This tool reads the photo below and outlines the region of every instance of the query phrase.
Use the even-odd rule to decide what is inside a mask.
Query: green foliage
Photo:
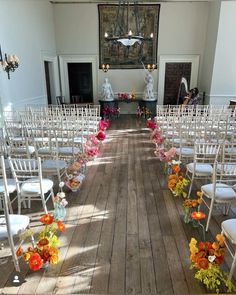
[[[218,294],[222,289],[226,289],[226,292],[229,293],[235,291],[236,291],[236,287],[234,285],[228,277],[228,274],[222,271],[221,271],[219,266],[213,263],[210,263],[208,269],[201,269],[196,272],[195,277],[197,279],[201,281],[206,287],[208,289],[217,293]],[[192,268],[194,267],[189,267]]]

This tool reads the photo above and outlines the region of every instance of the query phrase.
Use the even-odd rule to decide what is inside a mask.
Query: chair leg
[[[193,184],[194,176],[195,175],[192,175],[189,188],[188,194],[187,198],[190,198],[191,193]]]
[[[207,222],[206,227],[206,233],[208,230],[210,221],[213,209],[214,201],[212,198],[210,206],[209,211]]]
[[[233,258],[233,260],[230,271],[229,275],[229,279],[231,280],[235,269],[236,263],[236,251],[235,254]]]

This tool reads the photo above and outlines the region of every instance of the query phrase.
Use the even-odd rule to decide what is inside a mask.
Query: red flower
[[[60,231],[63,232],[64,232],[65,228],[65,226],[59,219],[57,222],[57,226]]]
[[[39,220],[40,220],[41,223],[48,225],[52,224],[53,220],[54,220],[54,216],[50,214],[46,214],[42,216],[41,216]]]
[[[156,123],[152,120],[148,119],[146,123],[147,128],[149,128],[153,130],[157,127]]]
[[[23,250],[21,246],[20,245],[16,251],[16,256],[21,256],[23,254]]]
[[[198,261],[198,268],[203,269],[208,269],[209,264],[208,259],[204,258],[200,258]]]
[[[28,262],[29,264],[29,268],[34,271],[36,271],[40,269],[43,263],[43,261],[39,254],[37,253],[33,253],[30,257]]]
[[[177,164],[175,165],[173,165],[172,168],[172,173],[176,173],[176,175],[179,171],[180,173],[180,169],[181,170],[179,165]]]
[[[99,141],[103,141],[106,137],[106,136],[104,132],[100,130],[99,132],[98,130],[98,134],[97,132],[96,136]]]
[[[41,238],[37,244],[37,246],[41,247],[49,244],[49,242],[47,238],[43,238],[42,240]]]
[[[204,213],[200,212],[197,212],[195,211],[191,213],[191,217],[196,220],[199,220],[205,218],[206,215]]]

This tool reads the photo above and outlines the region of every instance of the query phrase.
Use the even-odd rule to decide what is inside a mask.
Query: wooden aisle
[[[145,127],[145,121],[129,115],[124,115],[112,122],[107,134],[108,138],[103,145],[102,153],[95,161],[90,163],[86,179],[79,193],[69,193],[67,197],[69,204],[67,210],[66,229],[65,233],[61,235],[60,260],[58,264],[47,269],[34,272],[30,271],[25,263],[21,262],[22,273],[25,277],[26,282],[18,287],[11,287],[8,279],[13,269],[12,262],[1,266],[0,286],[2,293],[15,294],[126,294],[187,294],[206,293],[205,289],[193,277],[193,272],[189,270],[189,253],[188,244],[192,235],[198,238],[198,233],[189,226],[183,223],[181,200],[175,199],[166,186],[166,177],[163,172],[163,166],[153,154],[154,146],[149,139],[149,132]],[[211,227],[214,235],[220,231],[219,224],[223,216],[219,215],[219,221],[213,220]],[[36,209],[31,214],[33,227],[37,228],[37,221],[38,215]]]

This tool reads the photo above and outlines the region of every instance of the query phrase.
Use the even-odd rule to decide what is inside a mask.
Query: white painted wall
[[[44,71],[42,58],[46,51],[47,55],[55,55],[56,51],[53,17],[53,8],[51,3],[47,0],[0,0],[0,31],[2,51],[11,54],[16,54],[20,60],[20,66],[15,72],[11,74],[11,79],[7,80],[7,74],[1,70],[0,75],[0,96],[4,111],[12,106],[17,109],[26,104],[38,103],[39,104],[46,103],[46,91],[44,77]]]
[[[203,57],[203,61],[201,71],[200,79],[199,83],[200,89],[206,93],[206,101],[204,102],[208,103],[209,101],[209,96],[211,88],[212,76],[213,69],[215,58],[216,40],[217,42],[218,29],[219,17],[221,4],[218,0],[214,2],[210,2],[209,5],[209,11],[207,28],[206,35],[206,39]]]
[[[178,54],[197,54],[202,57],[205,44],[207,20],[208,14],[208,3],[171,3],[162,3],[160,11],[158,56],[165,54],[175,55]],[[99,42],[98,35],[99,29],[97,4],[81,4],[76,3],[72,4],[54,4],[54,15],[57,51],[59,55],[87,55],[91,54],[96,56],[99,61],[99,50],[98,46]],[[145,85],[144,80],[144,70],[109,70],[106,74],[97,68],[97,90],[95,94],[96,100],[98,100],[101,86],[105,77],[108,77],[115,93],[120,92],[131,92],[133,87],[138,93],[142,94]],[[153,76],[155,83],[154,91],[157,92],[158,82],[158,71],[154,71]]]
[[[210,98],[210,104],[228,104],[230,99],[235,99],[236,97],[236,39],[234,38],[236,30],[236,1],[223,1],[221,5],[219,24],[218,36],[216,45],[215,60],[213,71]]]

